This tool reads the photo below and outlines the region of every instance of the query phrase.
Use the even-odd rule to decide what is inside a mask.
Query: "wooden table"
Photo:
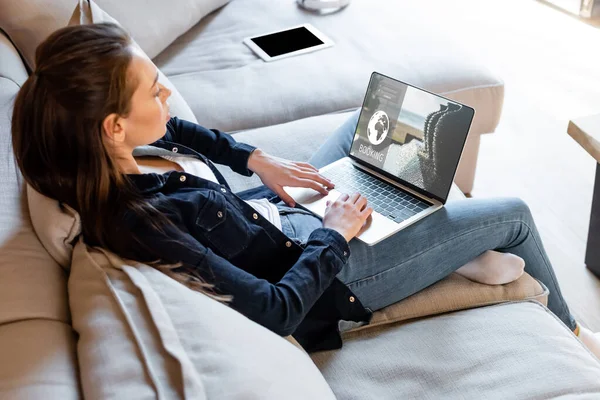
[[[596,276],[600,277],[600,114],[581,118],[570,121],[567,131],[570,136],[579,144],[597,161],[591,213],[585,260],[586,265]]]

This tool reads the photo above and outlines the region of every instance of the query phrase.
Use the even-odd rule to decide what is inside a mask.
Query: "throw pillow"
[[[149,266],[121,259],[106,251],[88,247],[81,241],[75,245],[68,286],[73,327],[80,336],[77,348],[82,388],[85,398],[175,398],[232,400],[253,398],[268,399],[335,399],[325,380],[308,355],[287,341],[228,307],[200,293],[191,290]]]

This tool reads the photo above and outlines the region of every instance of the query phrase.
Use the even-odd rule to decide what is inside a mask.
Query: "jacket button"
[[[218,211],[217,213],[217,217],[220,218],[224,217],[223,216],[223,215],[222,211]]]
[[[221,188],[221,191],[224,193],[226,193],[226,189],[225,188]]]
[[[180,181],[183,182],[187,181],[186,180],[186,176],[185,175],[181,175],[180,177]]]
[[[257,220],[259,219],[257,218],[259,218],[257,213],[254,213],[253,216],[254,219]]]
[[[177,153],[178,152],[178,148],[177,147],[173,147],[172,150],[172,152]]]
[[[285,244],[287,248],[288,246],[288,248],[292,246],[292,245],[291,241],[287,241]]]
[[[349,299],[350,302],[353,303],[355,302],[355,298],[354,296],[350,296]]]

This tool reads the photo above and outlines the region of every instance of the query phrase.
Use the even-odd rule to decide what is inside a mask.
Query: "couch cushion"
[[[78,398],[79,394],[74,334],[70,326],[70,317],[67,303],[66,280],[65,273],[47,253],[35,235],[30,221],[22,178],[18,172],[12,152],[10,122],[14,97],[27,75],[18,55],[6,37],[0,33],[0,242],[0,361],[0,398]]]
[[[552,313],[540,304],[533,302],[508,303],[453,313],[408,323],[391,325],[377,329],[354,332],[346,335],[344,347],[341,351],[332,351],[313,354],[313,358],[339,400],[364,399],[392,400],[407,398],[438,399],[548,399],[552,398],[591,399],[600,398],[600,363]]]
[[[354,0],[346,9],[334,14],[322,15],[301,9],[292,1],[249,0],[232,2],[208,17],[178,39],[154,60],[178,88],[191,107],[201,125],[231,131],[272,125],[307,117],[360,107],[371,72],[375,70],[465,103],[477,109],[472,128],[472,134],[492,132],[498,123],[503,101],[503,84],[496,76],[466,54],[460,47],[470,45],[468,40],[453,33],[456,24],[468,23],[468,12],[463,22],[432,15],[432,10],[444,6],[445,0],[418,1],[404,0]],[[246,37],[296,25],[309,22],[335,42],[331,48],[274,62],[264,62],[241,42]]]
[[[144,398],[237,399],[334,399],[331,390],[308,356],[289,342],[224,305],[202,294],[192,291],[151,267],[119,259],[110,253],[88,248],[80,241],[75,247],[69,282],[69,290],[74,329],[79,333],[78,353],[83,391],[86,398]]]
[[[212,11],[226,4],[230,0],[205,0],[201,1],[189,0],[170,1],[156,0],[152,1],[144,0],[98,0],[97,3],[109,13],[117,18],[138,42],[143,50],[152,58],[164,49],[179,36]],[[49,34],[66,25],[73,10],[76,0],[8,0],[3,2],[0,14],[0,28],[4,30],[13,41],[24,57],[30,68],[34,68],[35,49]]]
[[[27,79],[28,75],[20,55],[9,39],[0,31],[0,77],[13,82],[18,86],[21,86],[23,82]]]

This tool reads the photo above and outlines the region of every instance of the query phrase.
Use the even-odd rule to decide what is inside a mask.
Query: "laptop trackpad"
[[[323,195],[312,189],[293,187],[284,187],[284,189],[296,202],[312,212],[322,217],[324,215],[327,201],[335,201],[342,193],[334,189],[330,191],[328,195]],[[373,245],[398,230],[399,224],[385,217],[378,213],[373,212],[357,236],[358,239],[369,245]]]

